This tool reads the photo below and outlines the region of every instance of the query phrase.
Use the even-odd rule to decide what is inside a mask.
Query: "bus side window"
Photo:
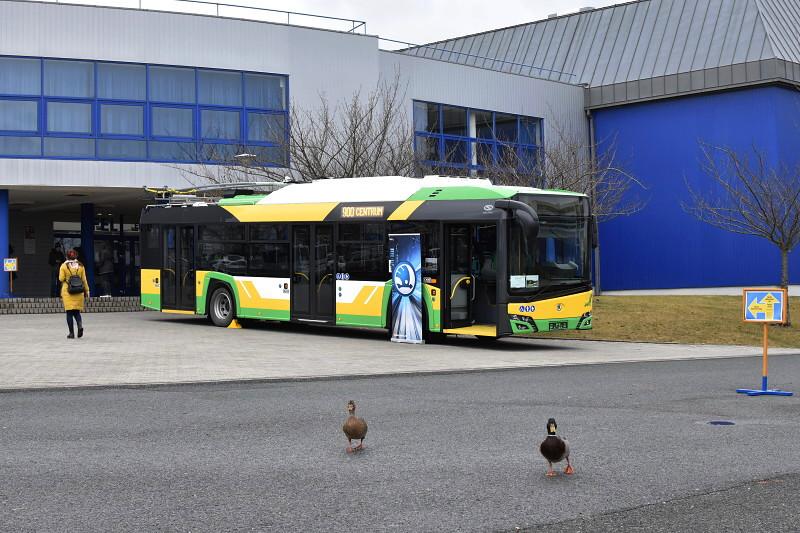
[[[336,258],[337,273],[344,273],[349,274],[349,279],[364,281],[385,281],[389,276],[385,266],[385,250],[386,226],[381,223],[344,223],[339,225],[339,237]]]
[[[142,268],[161,268],[161,256],[160,239],[161,229],[159,225],[141,225],[141,264]]]

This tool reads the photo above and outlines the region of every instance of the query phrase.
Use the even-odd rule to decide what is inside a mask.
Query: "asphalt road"
[[[518,529],[557,531],[634,530],[665,531],[743,529],[738,526],[757,523],[761,531],[790,531],[798,525],[800,398],[749,398],[734,394],[735,387],[758,384],[759,360],[747,358],[542,368],[457,374],[238,385],[194,385],[133,389],[9,392],[0,394],[0,526],[3,531],[382,531],[514,531]],[[556,416],[560,432],[570,440],[576,474],[549,479],[537,450],[548,416]],[[364,453],[347,456],[341,428],[347,399],[355,399],[370,428]],[[775,356],[770,367],[787,389],[800,389],[800,356]],[[734,420],[735,426],[711,426],[708,420]]]

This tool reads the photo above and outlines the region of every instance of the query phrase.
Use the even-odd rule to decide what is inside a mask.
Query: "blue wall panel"
[[[599,110],[594,113],[596,138],[600,144],[616,139],[617,161],[645,183],[647,190],[642,194],[647,200],[647,206],[636,215],[614,219],[600,225],[601,253],[601,283],[604,290],[779,284],[780,278],[780,256],[777,248],[766,240],[729,233],[699,222],[684,211],[680,204],[689,198],[686,181],[703,190],[712,190],[711,181],[700,170],[701,155],[698,140],[746,151],[755,145],[765,152],[772,163],[782,160],[795,165],[800,158],[800,92],[775,86],[679,98]],[[800,252],[796,249],[790,256],[790,283],[800,283]]]

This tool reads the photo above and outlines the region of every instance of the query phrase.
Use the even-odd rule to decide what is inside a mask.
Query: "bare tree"
[[[704,174],[710,178],[714,189],[707,192],[698,191],[686,180],[692,202],[682,202],[683,209],[701,221],[729,232],[763,238],[775,245],[781,252],[781,267],[780,286],[789,289],[789,254],[800,242],[800,164],[791,167],[783,163],[771,165],[764,152],[755,147],[745,153],[726,147],[714,146],[701,142],[700,146],[703,157],[701,165]]]
[[[645,189],[644,184],[618,161],[616,138],[599,142],[592,140],[588,143],[577,134],[570,134],[557,125],[553,129],[555,139],[534,153],[526,149],[514,149],[509,146],[502,149],[495,162],[487,161],[486,174],[494,183],[566,190],[586,194],[590,199],[592,212],[600,222],[635,213],[641,210],[647,202],[638,194]],[[601,293],[600,247],[598,242],[594,252],[595,280],[596,295]]]
[[[397,74],[392,80],[381,79],[376,88],[368,93],[357,91],[349,99],[332,103],[324,93],[320,93],[318,105],[314,107],[292,106],[290,134],[274,126],[264,136],[278,141],[276,147],[217,145],[209,143],[199,147],[200,159],[214,163],[198,163],[190,168],[180,167],[190,183],[232,183],[246,181],[284,181],[287,176],[298,182],[308,182],[316,179],[388,175],[414,176],[417,170],[417,163],[414,155],[412,127],[405,108],[405,91]]]
[[[562,128],[554,127],[555,139],[534,153],[526,149],[503,149],[495,162],[489,162],[485,173],[494,183],[566,190],[587,194],[591,201],[593,214],[602,222],[620,216],[631,215],[641,210],[646,203],[637,192],[645,189],[642,182],[622,165],[618,159],[616,139],[588,143],[576,134],[569,134]]]

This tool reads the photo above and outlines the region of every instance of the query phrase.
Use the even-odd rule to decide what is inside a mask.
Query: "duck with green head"
[[[548,467],[547,476],[551,477],[556,475],[552,465],[566,459],[567,465],[563,473],[570,475],[575,472],[570,462],[570,450],[568,442],[556,434],[557,424],[554,418],[549,418],[547,422],[547,436],[542,442],[540,446],[540,452],[548,462]]]

